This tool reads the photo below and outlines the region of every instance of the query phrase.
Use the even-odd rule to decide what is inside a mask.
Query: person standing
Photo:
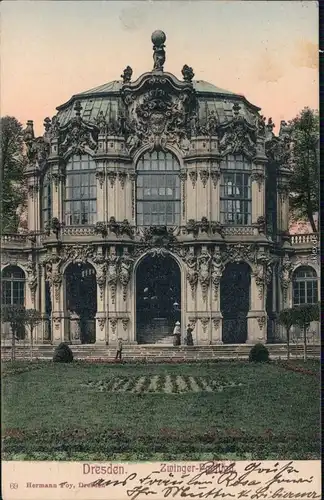
[[[181,337],[181,332],[180,323],[181,322],[177,321],[174,328],[173,333],[174,338],[173,343],[174,346],[179,346],[181,342],[180,343]]]
[[[121,362],[122,358],[122,351],[123,347],[122,340],[121,338],[118,339],[117,350],[115,360],[118,360],[118,358]]]
[[[189,346],[193,346],[193,340],[192,333],[193,329],[191,325],[189,324],[187,325],[187,329],[186,344]]]

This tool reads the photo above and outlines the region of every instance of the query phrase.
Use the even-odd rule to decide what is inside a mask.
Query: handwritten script
[[[211,462],[124,463],[48,462],[3,462],[3,497],[7,500],[45,500],[55,500],[59,499],[64,500],[142,500],[183,499],[269,500],[321,499],[321,461],[265,461]]]
[[[232,462],[221,468],[219,462],[209,462],[198,465],[199,473],[182,471],[176,473],[176,465],[173,472],[167,472],[167,464],[154,465],[151,472],[144,475],[134,472],[121,479],[113,480],[100,477],[87,484],[88,487],[124,487],[128,498],[132,500],[146,498],[152,498],[159,499],[165,498],[228,499],[249,499],[253,500],[266,499],[321,499],[320,492],[316,486],[313,475],[304,475],[300,473],[297,462],[290,462],[284,463],[275,462],[269,466],[269,462],[257,462],[245,463],[242,471],[238,463]]]

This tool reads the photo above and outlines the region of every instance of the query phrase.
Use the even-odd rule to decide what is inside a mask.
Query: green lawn
[[[272,459],[320,459],[320,399],[319,362],[314,361],[305,364],[309,374],[299,373],[285,369],[280,363],[256,364],[245,362],[225,362],[170,365],[164,364],[95,364],[77,362],[67,365],[49,362],[37,363],[3,363],[2,395],[3,458],[19,460],[145,460]]]

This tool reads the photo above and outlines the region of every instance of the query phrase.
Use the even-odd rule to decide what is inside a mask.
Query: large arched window
[[[23,306],[25,298],[25,275],[23,271],[20,267],[16,266],[7,266],[2,272],[2,305],[19,305]]]
[[[220,197],[221,207],[221,221],[223,224],[246,225],[251,224],[252,197],[251,192],[251,173],[252,163],[241,155],[228,155],[221,163],[222,176]]]
[[[305,304],[313,304],[317,303],[318,299],[318,284],[317,277],[316,273],[314,269],[308,266],[301,266],[296,269],[293,275],[293,305],[295,306]]]
[[[41,200],[42,208],[42,221],[43,227],[51,220],[52,216],[52,191],[50,173],[47,171],[43,179],[42,186],[42,196]]]
[[[180,209],[181,203],[179,171],[180,166],[176,158],[170,153],[153,151],[145,153],[140,159],[137,165],[137,225],[141,226],[162,225],[178,225],[180,222]]]
[[[96,179],[95,174],[96,164],[89,154],[75,155],[69,160],[66,166],[66,180],[64,206],[64,217],[66,225],[86,225],[95,223],[96,213]]]

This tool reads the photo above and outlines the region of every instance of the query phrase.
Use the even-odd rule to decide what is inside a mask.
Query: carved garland
[[[192,183],[193,189],[195,189],[196,183],[197,182],[197,178],[198,176],[196,171],[190,171],[189,173],[189,177]]]
[[[105,177],[105,172],[103,171],[97,171],[95,175],[96,175],[96,178],[99,182],[100,188],[102,188],[104,183]]]
[[[103,331],[106,321],[106,318],[97,318],[98,324],[101,331]]]
[[[212,170],[210,175],[213,183],[213,187],[216,189],[218,182],[220,178],[220,171],[216,170]]]
[[[263,183],[264,183],[265,176],[263,173],[259,172],[253,172],[251,175],[251,181],[253,181],[257,182],[259,190],[259,192],[261,192],[261,188]]]

